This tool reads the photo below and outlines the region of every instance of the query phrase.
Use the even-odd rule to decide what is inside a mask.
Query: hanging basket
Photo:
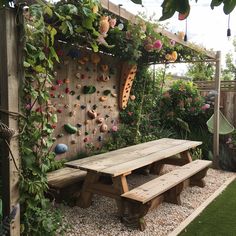
[[[219,134],[224,135],[231,133],[234,131],[234,126],[231,124],[229,122],[225,116],[223,115],[221,111],[219,111]],[[207,124],[209,132],[214,133],[214,113],[209,120],[208,119]]]
[[[10,140],[13,136],[15,134],[15,130],[11,129],[6,125],[0,121],[0,138],[6,139]]]

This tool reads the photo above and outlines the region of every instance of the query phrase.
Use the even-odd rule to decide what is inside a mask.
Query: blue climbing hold
[[[65,144],[57,144],[54,151],[55,151],[56,154],[62,154],[68,151],[68,146]]]

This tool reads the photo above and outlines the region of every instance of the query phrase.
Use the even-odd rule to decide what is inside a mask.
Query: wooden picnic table
[[[66,166],[76,168],[87,171],[87,172],[78,203],[83,208],[89,207],[91,204],[92,197],[94,193],[99,194],[113,198],[116,200],[119,212],[122,216],[123,208],[123,204],[121,199],[121,195],[129,191],[126,175],[127,176],[135,170],[147,166],[153,166],[163,160],[180,153],[181,164],[185,164],[192,161],[189,150],[201,144],[202,142],[176,139],[164,138],[157,140],[139,144],[106,153],[64,163]],[[110,176],[112,180],[112,184],[106,184],[101,181],[101,176],[105,176],[103,175]]]

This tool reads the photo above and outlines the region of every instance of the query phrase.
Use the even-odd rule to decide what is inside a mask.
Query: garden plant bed
[[[205,176],[206,186],[203,188],[196,187],[186,188],[181,194],[182,205],[181,206],[165,203],[161,204],[157,209],[151,211],[145,216],[147,227],[144,232],[140,232],[139,230],[127,227],[121,223],[117,215],[117,209],[112,199],[96,195],[93,202],[92,206],[86,209],[83,209],[79,207],[69,207],[64,205],[60,205],[64,219],[64,223],[69,225],[66,235],[70,236],[81,235],[101,235],[105,236],[112,235],[167,235],[173,231],[188,217],[204,202],[235,174],[230,172],[226,172],[218,170],[209,169],[206,178]],[[156,177],[153,175],[146,176],[142,175],[131,175],[128,179],[129,184],[132,188]],[[170,166],[166,166],[163,172],[168,172],[174,167]]]

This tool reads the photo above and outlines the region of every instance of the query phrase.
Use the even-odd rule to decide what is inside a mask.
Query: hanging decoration
[[[229,39],[231,35],[230,22],[230,15],[229,13],[228,20],[228,24],[227,35],[228,39]]]

